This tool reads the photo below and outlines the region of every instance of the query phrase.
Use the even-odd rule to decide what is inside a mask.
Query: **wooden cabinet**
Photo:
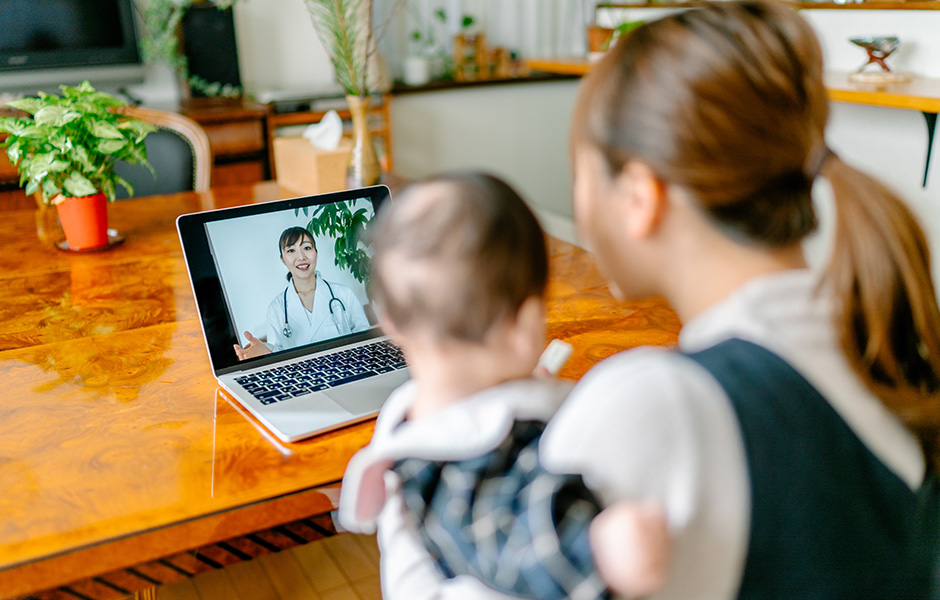
[[[268,179],[270,175],[268,160],[267,108],[263,105],[240,99],[199,98],[186,101],[180,105],[179,112],[200,124],[208,135],[213,156],[212,187],[232,185],[248,184]]]

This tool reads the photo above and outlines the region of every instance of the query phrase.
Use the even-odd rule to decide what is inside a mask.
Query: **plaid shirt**
[[[602,508],[578,475],[557,475],[547,472],[538,460],[538,444],[545,424],[538,421],[516,421],[506,439],[493,451],[469,460],[438,462],[415,458],[400,459],[393,468],[403,479],[403,497],[408,510],[417,517],[419,531],[430,553],[446,577],[470,574],[502,593],[546,600],[570,598],[580,600],[612,597],[595,569],[588,536],[590,521]]]

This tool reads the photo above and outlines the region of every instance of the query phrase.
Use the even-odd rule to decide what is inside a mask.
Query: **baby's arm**
[[[671,545],[664,511],[655,505],[635,503],[623,501],[612,505],[597,515],[590,524],[590,539],[597,569],[605,583],[615,592],[626,597],[639,597],[655,593],[665,583],[671,551]]]

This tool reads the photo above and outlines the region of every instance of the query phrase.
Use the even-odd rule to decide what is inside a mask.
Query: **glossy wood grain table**
[[[127,237],[125,242],[106,251],[80,254],[58,251],[50,244],[57,235],[54,220],[34,211],[0,213],[0,515],[0,598],[106,598],[120,595],[255,555],[250,544],[275,550],[283,546],[276,536],[302,541],[333,532],[328,513],[335,507],[339,482],[349,458],[371,438],[372,421],[293,444],[276,444],[231,404],[212,378],[175,229],[175,217],[188,212],[269,200],[286,194],[272,183],[254,186],[131,200],[109,205],[110,225]],[[551,239],[550,335],[573,342],[576,352],[561,375],[575,379],[601,358],[639,344],[674,344],[680,326],[675,314],[661,302],[616,303],[584,250]]]

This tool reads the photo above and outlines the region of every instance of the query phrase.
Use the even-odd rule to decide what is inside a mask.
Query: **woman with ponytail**
[[[621,39],[584,80],[572,123],[575,219],[614,293],[629,300],[658,294],[668,300],[684,322],[677,350],[640,347],[603,360],[580,381],[541,437],[540,456],[547,469],[581,474],[603,504],[642,502],[667,515],[672,550],[666,583],[652,596],[658,599],[916,600],[938,597],[940,398],[940,320],[925,236],[908,208],[884,186],[847,165],[827,148],[824,136],[828,113],[820,47],[808,24],[788,6],[757,0],[712,3],[645,24]],[[810,191],[818,180],[827,179],[834,196],[834,235],[827,266],[818,273],[809,269],[800,244],[818,226]],[[425,598],[491,598],[484,588],[473,594],[436,574],[427,578]]]
[[[847,165],[825,146],[828,109],[820,47],[806,21],[784,5],[751,0],[712,3],[644,25],[621,40],[584,80],[573,120],[571,142],[575,179],[575,216],[579,229],[616,294],[629,299],[661,294],[685,322],[678,350],[637,349],[608,358],[586,375],[544,434],[541,449],[547,468],[580,473],[605,503],[631,499],[659,505],[667,515],[674,547],[669,580],[656,598],[934,598],[940,578],[937,479],[940,422],[940,321],[925,237],[910,210],[884,186]],[[810,189],[822,177],[832,186],[836,218],[828,265],[819,274],[808,269],[800,244],[817,226]]]

